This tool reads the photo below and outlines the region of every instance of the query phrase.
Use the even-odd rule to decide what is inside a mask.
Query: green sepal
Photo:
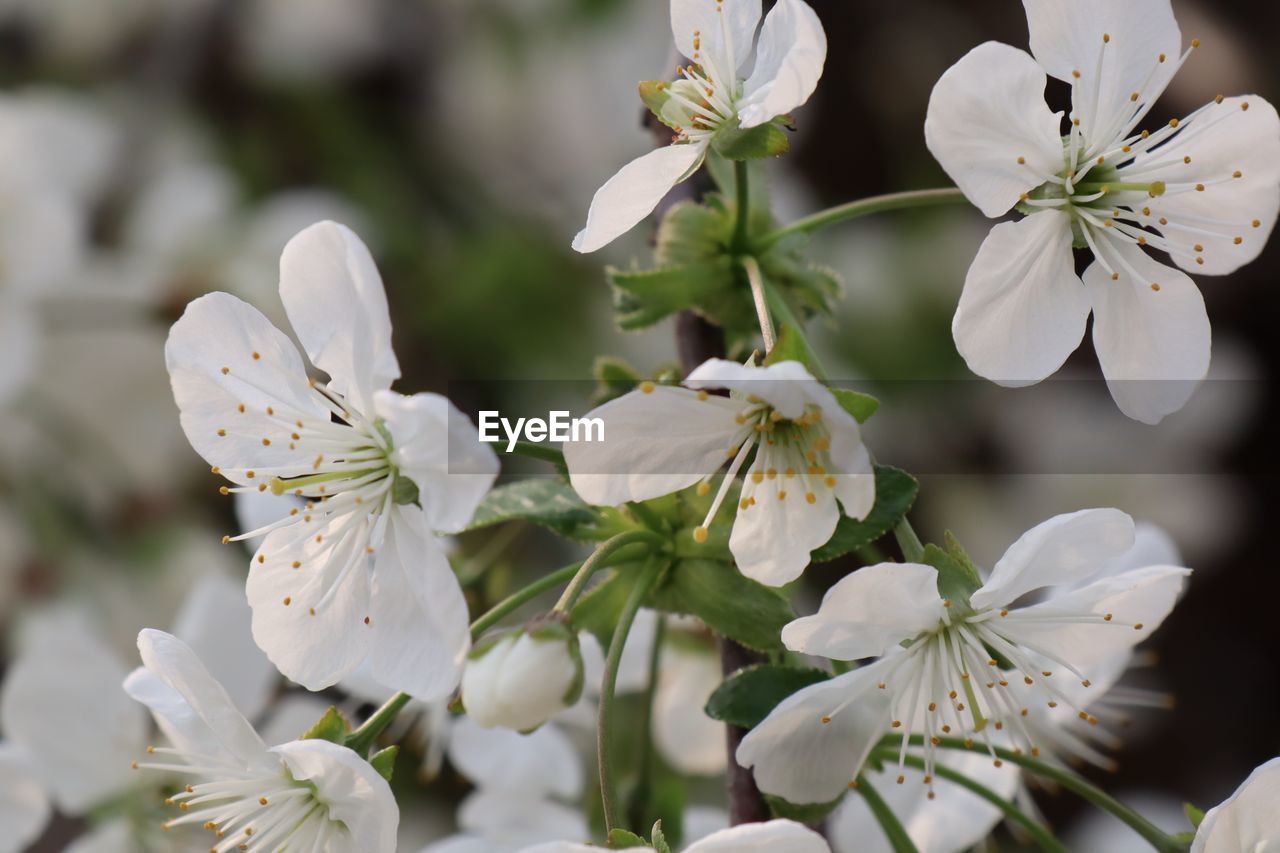
[[[397,472],[394,477],[391,492],[393,502],[397,505],[419,505],[420,495],[419,487],[412,479]]]
[[[726,127],[717,132],[713,143],[716,151],[727,160],[735,161],[756,160],[779,156],[788,152],[790,147],[790,142],[786,133],[773,122],[751,128]]]
[[[522,629],[504,629],[491,632],[473,643],[467,655],[467,660],[478,660],[486,654],[496,645],[506,639],[522,632]]]
[[[780,634],[783,627],[796,616],[787,600],[780,592],[745,577],[732,564],[715,560],[685,559],[677,562],[652,594],[648,605],[665,612],[697,616],[715,632],[749,648],[765,652],[782,650]]]
[[[649,846],[647,842],[641,837],[627,830],[616,828],[609,832],[607,840],[608,847],[611,849],[619,849],[642,848]]]
[[[803,332],[789,323],[777,323],[777,337],[774,347],[769,351],[764,360],[766,366],[788,361],[795,361],[801,363],[811,375],[817,376],[821,373],[816,355]]]
[[[807,824],[816,824],[823,820],[842,802],[844,795],[826,803],[808,804],[794,804],[776,796],[765,794],[764,798],[774,816],[778,818],[784,818]]]
[[[662,830],[662,822],[660,819],[654,823],[651,832],[651,845],[657,853],[671,853],[671,849]]]
[[[574,666],[575,675],[561,699],[566,707],[574,705],[581,696],[584,686],[584,668],[578,633],[571,624],[571,619],[566,613],[555,611],[534,618],[527,622],[524,629],[530,638],[539,642],[552,642],[563,643]]]
[[[981,585],[975,582],[967,569],[958,559],[932,543],[925,546],[922,562],[938,570],[937,586],[939,595],[948,602],[953,619],[962,618],[972,613],[970,597]]]
[[[742,304],[727,254],[704,261],[641,271],[625,271],[610,267],[606,269],[606,278],[613,287],[615,316],[619,328],[629,331],[646,328],[682,310],[693,309],[718,320],[732,316],[728,322],[743,322],[750,305]]]
[[[857,421],[861,424],[866,422],[879,408],[879,400],[872,396],[852,390],[834,387],[830,389],[840,406]]]
[[[703,263],[725,258],[736,222],[723,197],[716,194],[707,197],[701,204],[690,201],[681,201],[671,206],[664,215],[657,230],[654,256],[657,267],[676,267]]]
[[[778,664],[759,664],[742,669],[726,678],[711,695],[705,706],[706,714],[716,720],[747,729],[753,728],[765,719],[778,704],[797,691],[830,678],[829,674],[816,668],[787,666]]]
[[[1198,829],[1205,818],[1205,812],[1189,802],[1184,802],[1183,807],[1184,812],[1193,827]]]
[[[399,751],[399,746],[393,745],[379,751],[369,758],[370,765],[388,782],[392,781],[396,761]]]
[[[581,536],[601,519],[599,513],[584,502],[570,486],[558,480],[549,478],[534,478],[496,487],[485,496],[466,530],[474,530],[513,520],[529,521],[548,528],[571,539]]]
[[[597,383],[592,398],[592,406],[599,406],[634,389],[642,379],[638,371],[623,359],[607,356],[599,356],[593,364],[593,376]]]
[[[303,740],[322,740],[344,745],[347,736],[351,730],[348,722],[335,706],[330,706],[318,721],[298,739]]]
[[[981,575],[977,567],[953,533],[948,529],[944,534],[944,548],[947,552],[964,570],[968,578],[969,583],[973,585],[974,591],[982,585]]]
[[[666,80],[648,80],[638,83],[638,91],[640,98],[646,107],[659,121],[674,129],[673,125],[663,116],[664,110],[671,97],[670,90],[671,82]]]
[[[824,545],[812,552],[811,559],[817,562],[832,560],[874,541],[890,531],[910,510],[918,493],[919,483],[909,474],[891,466],[878,465],[874,467],[876,481],[876,496],[875,503],[865,519],[859,521],[842,515],[831,539]]]

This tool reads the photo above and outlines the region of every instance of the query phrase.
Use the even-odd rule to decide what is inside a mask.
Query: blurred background
[[[675,362],[671,324],[627,335],[614,330],[602,264],[644,264],[652,228],[644,225],[597,256],[579,257],[568,248],[595,189],[621,165],[651,147],[634,84],[670,75],[675,59],[662,0],[0,0],[0,626],[0,666],[17,654],[32,615],[70,607],[124,668],[134,666],[137,629],[172,626],[196,579],[212,574],[241,579],[248,553],[216,543],[237,525],[233,507],[180,433],[161,352],[168,327],[195,295],[228,289],[287,327],[275,290],[280,248],[310,222],[331,217],[353,226],[375,251],[389,292],[405,391],[460,389],[464,408],[501,408],[526,380],[589,379],[596,355],[621,355],[649,374]],[[1272,542],[1276,504],[1275,290],[1280,245],[1229,279],[1200,279],[1215,329],[1212,376],[1186,409],[1155,430],[1125,420],[1110,402],[1087,344],[1054,383],[1014,392],[973,380],[955,351],[948,329],[966,269],[990,225],[972,208],[896,213],[834,227],[814,240],[812,257],[838,271],[846,288],[835,315],[812,332],[830,372],[883,399],[866,433],[878,459],[919,474],[923,485],[913,520],[926,539],[950,528],[987,567],[1019,533],[1055,513],[1108,504],[1165,528],[1195,572],[1187,596],[1150,645],[1155,662],[1137,680],[1175,698],[1175,707],[1141,715],[1124,731],[1115,774],[1094,774],[1168,828],[1181,830],[1180,801],[1212,806],[1280,747],[1275,711],[1280,694],[1275,619],[1280,583]],[[969,48],[990,38],[1025,47],[1025,18],[1017,1],[883,3],[814,0],[831,45],[820,90],[798,116],[792,154],[767,166],[776,215],[783,220],[864,195],[947,184],[923,143],[922,120],[936,78]],[[1183,115],[1218,93],[1280,97],[1280,67],[1273,45],[1280,9],[1246,0],[1173,0],[1185,39],[1202,39],[1149,123]],[[514,530],[497,549],[485,533],[461,538],[459,560],[482,556],[502,573],[538,573],[573,558],[567,547],[536,531]],[[420,787],[408,776],[405,850],[452,830],[452,805],[466,786],[455,778]],[[1133,840],[1064,797],[1040,801],[1073,850],[1127,851]],[[60,816],[33,850],[62,850],[85,829],[84,815]],[[851,565],[811,572],[814,598]]]

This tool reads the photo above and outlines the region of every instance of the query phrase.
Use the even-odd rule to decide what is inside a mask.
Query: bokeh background
[[[47,244],[58,260],[34,289],[0,278],[0,625],[14,638],[26,616],[54,604],[77,604],[129,666],[140,626],[167,627],[194,580],[209,572],[242,575],[245,553],[216,544],[236,523],[231,505],[180,434],[163,364],[163,336],[188,300],[208,290],[231,290],[284,324],[275,289],[277,261],[286,239],[312,221],[331,217],[351,224],[375,250],[390,296],[404,390],[462,390],[463,404],[502,407],[548,379],[588,379],[597,354],[621,355],[647,374],[675,361],[671,324],[627,335],[614,330],[602,264],[644,263],[651,228],[641,227],[597,256],[577,257],[568,247],[597,185],[650,145],[634,83],[668,75],[675,60],[661,0],[0,0],[0,223],[6,255],[44,245],[21,228],[30,186],[59,200],[83,226],[73,238]],[[1277,308],[1278,245],[1229,279],[1200,279],[1214,326],[1214,371],[1191,405],[1155,430],[1128,422],[1110,404],[1088,345],[1069,362],[1062,381],[1013,392],[973,380],[953,348],[948,328],[966,268],[990,224],[971,208],[898,213],[834,227],[813,241],[813,257],[839,271],[846,289],[835,316],[813,332],[828,367],[884,401],[866,432],[878,458],[921,475],[915,526],[927,537],[950,528],[986,566],[1021,532],[1050,514],[1109,504],[1166,528],[1196,571],[1185,599],[1150,645],[1157,661],[1138,680],[1175,698],[1175,707],[1135,718],[1106,786],[1177,830],[1181,800],[1214,805],[1258,764],[1280,753],[1275,561]],[[1025,19],[1016,0],[886,3],[815,0],[831,46],[820,90],[799,114],[792,154],[768,167],[776,213],[782,220],[863,195],[946,184],[924,145],[921,122],[935,79],[969,48],[990,38],[1025,46]],[[1203,41],[1151,118],[1181,116],[1218,93],[1280,97],[1280,8],[1245,0],[1173,0],[1185,38]],[[1126,851],[1130,840],[1064,797],[1041,802],[1074,851]],[[534,573],[560,564],[570,551],[537,531],[515,531],[494,558],[503,572]],[[448,831],[460,782],[410,792],[406,830],[416,842]],[[35,850],[60,850],[79,830],[77,820],[59,819]],[[847,566],[812,572],[815,596]],[[458,543],[463,560],[491,543],[477,535]]]

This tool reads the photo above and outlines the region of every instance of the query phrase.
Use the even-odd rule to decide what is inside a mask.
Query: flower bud
[[[577,701],[583,688],[583,668],[578,638],[562,614],[552,614],[530,622],[525,628],[499,635],[477,645],[470,656],[462,678],[462,700],[468,714],[478,724],[487,728],[499,726],[520,731],[531,731]]]

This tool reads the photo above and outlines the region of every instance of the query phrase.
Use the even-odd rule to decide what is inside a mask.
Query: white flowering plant
[[[567,441],[520,440],[504,418],[507,471],[463,394],[405,390],[423,356],[383,284],[405,274],[362,238],[358,211],[343,225],[297,197],[262,205],[271,235],[286,229],[274,290],[264,285],[257,243],[186,296],[194,257],[235,251],[220,174],[167,154],[122,230],[154,256],[112,271],[150,294],[162,279],[184,279],[162,352],[177,428],[233,506],[239,529],[221,538],[232,567],[175,548],[158,559],[202,576],[171,626],[139,592],[147,627],[129,632],[141,666],[124,663],[93,605],[30,615],[0,689],[0,853],[28,848],[57,814],[78,821],[71,851],[229,850],[354,853],[582,853],[606,848],[698,853],[953,853],[1005,843],[1057,853],[1070,849],[1041,807],[1048,796],[1078,797],[1158,853],[1280,851],[1280,758],[1261,765],[1225,800],[1166,828],[1103,789],[1090,769],[1113,767],[1121,727],[1168,699],[1130,679],[1193,576],[1169,533],[1111,506],[1059,506],[1005,541],[1002,556],[984,562],[963,524],[912,524],[917,496],[931,485],[876,454],[877,428],[908,430],[906,415],[828,372],[814,320],[837,327],[841,279],[810,248],[815,232],[874,213],[967,203],[995,222],[956,284],[953,348],[974,375],[1007,387],[1034,385],[1058,372],[1089,329],[1110,396],[1123,416],[1153,429],[1187,405],[1210,371],[1211,324],[1195,275],[1229,275],[1260,256],[1280,213],[1280,116],[1261,95],[1217,96],[1184,116],[1145,128],[1153,108],[1201,42],[1185,41],[1168,0],[1024,0],[1030,48],[980,43],[943,74],[917,111],[921,144],[956,186],[865,197],[795,219],[767,178],[820,88],[830,48],[820,9],[802,0],[668,0],[678,66],[669,79],[640,81],[637,102],[657,143],[597,189],[577,236],[562,235],[578,265],[656,217],[651,263],[605,266],[616,327],[633,332],[675,319],[675,363],[645,372],[614,356],[595,361],[595,389]],[[106,170],[54,163],[45,177],[0,175],[0,407],[41,385],[41,304],[92,248],[78,205]],[[358,8],[323,11],[291,38],[333,46],[333,62],[315,67],[271,46],[287,12],[253,5],[250,63],[290,79],[363,65],[376,49],[373,19]],[[458,809],[449,829],[408,840],[421,785]],[[571,562],[553,569],[515,544],[532,527]],[[43,124],[18,149],[36,162]]]

